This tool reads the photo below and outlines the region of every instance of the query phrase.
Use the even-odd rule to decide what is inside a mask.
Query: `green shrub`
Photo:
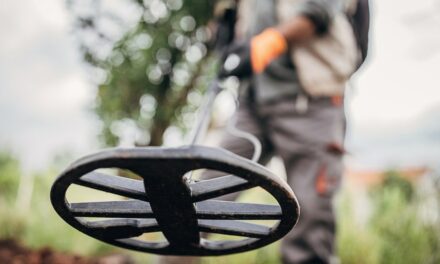
[[[15,197],[18,187],[20,179],[21,172],[20,171],[20,166],[19,162],[13,155],[8,152],[0,151],[0,206],[2,202],[11,202]]]
[[[379,250],[377,242],[377,237],[364,225],[354,216],[352,201],[354,197],[348,191],[344,190],[337,199],[337,213],[338,217],[337,224],[337,243],[338,255],[342,264],[378,264]]]
[[[16,190],[19,183],[14,179],[20,179],[18,163],[6,155],[0,156],[0,158],[3,162],[0,166],[0,171],[4,173],[0,178],[2,181],[0,196],[0,239],[9,238],[13,238],[32,248],[37,248],[48,247],[65,252],[71,252],[86,255],[100,255],[115,250],[115,248],[100,242],[81,233],[71,227],[62,220],[52,208],[49,197],[50,188],[56,173],[50,169],[43,173],[33,175],[27,179],[33,181],[32,188],[32,195],[30,201],[29,208],[17,207],[14,199]],[[8,190],[6,193],[2,190]]]
[[[437,225],[430,225],[423,222],[418,210],[421,203],[413,184],[394,173],[388,173],[383,183],[369,192],[369,199],[372,210],[370,217],[364,225],[358,224],[352,209],[352,197],[347,194],[342,195],[339,204],[338,238],[339,254],[342,264],[360,263],[373,264],[440,263],[440,235]]]

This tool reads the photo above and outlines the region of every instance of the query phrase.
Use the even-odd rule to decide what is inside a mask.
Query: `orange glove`
[[[280,32],[273,28],[268,28],[260,34],[252,38],[250,44],[251,56],[251,62],[252,68],[254,73],[259,73],[263,72],[268,65],[275,59],[287,51],[288,46],[286,41],[284,37]]]

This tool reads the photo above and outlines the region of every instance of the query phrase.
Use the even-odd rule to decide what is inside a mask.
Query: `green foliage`
[[[68,225],[56,214],[51,205],[49,199],[50,188],[53,181],[51,175],[55,175],[54,170],[48,170],[47,172],[41,173],[34,176],[34,191],[32,197],[30,208],[30,212],[22,212],[26,217],[26,225],[24,230],[21,235],[21,239],[29,246],[35,248],[39,248],[47,246],[65,252],[73,252],[85,255],[100,255],[114,250],[113,248],[105,244],[96,241],[84,235]],[[16,210],[20,211],[20,207]]]
[[[368,220],[366,226],[355,222],[356,218],[352,211],[350,202],[352,197],[348,195],[341,204],[341,213],[339,217],[339,253],[342,263],[394,264],[431,263],[440,263],[439,247],[440,243],[440,234],[437,227],[440,223],[428,224],[423,222],[419,212],[420,200],[410,182],[393,172],[387,174],[384,183],[370,192],[370,201],[373,209],[371,216]]]
[[[14,198],[16,194],[21,174],[19,161],[15,158],[8,152],[0,152],[0,194],[2,194],[0,197],[0,204],[2,198],[5,199],[10,200]]]
[[[398,172],[394,171],[390,171],[385,174],[385,178],[382,184],[378,186],[372,190],[372,195],[373,199],[378,199],[377,204],[381,205],[380,201],[384,201],[386,193],[393,192],[398,193],[404,197],[401,197],[404,201],[408,203],[413,200],[415,191],[413,185],[407,180],[401,176]],[[382,208],[385,210],[388,208]]]
[[[440,260],[437,252],[433,252],[431,246],[431,242],[440,243],[439,235],[437,232],[433,233],[433,227],[422,222],[421,217],[418,211],[419,200],[414,195],[415,191],[411,184],[403,178],[398,176],[394,173],[389,173],[383,185],[380,189],[373,192],[376,210],[371,220],[372,230],[380,235],[380,240],[381,248],[380,255],[381,263],[439,263]],[[437,254],[437,259],[433,262],[429,260]]]
[[[16,194],[16,190],[20,180],[20,170],[18,162],[8,153],[1,154],[0,170],[1,174],[0,179],[1,183],[0,200],[0,239],[11,238],[22,241],[28,246],[35,248],[39,248],[48,246],[57,250],[69,252],[73,252],[86,255],[99,255],[111,251],[115,249],[103,243],[100,243],[86,236],[67,225],[55,212],[52,207],[49,200],[50,187],[56,173],[52,168],[42,173],[36,174],[26,178],[28,184],[32,185],[32,194],[29,205],[17,205],[15,198]]]
[[[0,202],[0,239],[9,239],[21,237],[26,227],[25,221],[26,223],[25,215],[20,214],[16,212],[14,207],[9,204],[4,202]],[[0,194],[0,199],[4,198]]]
[[[205,87],[207,82],[206,78],[200,78],[212,71],[207,65],[209,52],[207,43],[210,38],[210,33],[206,26],[211,16],[215,1],[161,0],[154,1],[129,1],[125,3],[134,5],[137,13],[132,15],[137,19],[133,27],[122,28],[122,37],[118,39],[110,39],[99,26],[102,21],[124,19],[112,14],[111,16],[99,13],[83,15],[76,14],[78,23],[78,31],[93,32],[106,45],[111,45],[112,49],[107,55],[102,55],[102,45],[87,45],[87,40],[83,40],[83,49],[85,59],[94,67],[98,68],[106,77],[98,81],[95,110],[102,122],[102,140],[107,145],[113,146],[119,142],[124,126],[134,126],[137,134],[136,145],[161,145],[163,135],[167,128],[173,125],[185,130],[185,114],[192,110],[184,107],[191,105],[188,98],[194,93],[198,93]],[[75,5],[75,1],[71,1],[71,6]]]
[[[10,238],[20,234],[23,229],[23,220],[21,216],[16,213],[11,205],[14,201],[17,191],[20,179],[20,165],[18,161],[11,153],[4,151],[0,152],[0,237],[6,238]]]
[[[338,199],[338,204],[337,209],[338,215],[337,228],[338,232],[337,241],[338,255],[341,260],[341,263],[346,264],[373,264],[378,263],[378,257],[379,245],[377,242],[377,237],[365,226],[356,219],[352,202],[353,198],[347,190],[343,190]]]

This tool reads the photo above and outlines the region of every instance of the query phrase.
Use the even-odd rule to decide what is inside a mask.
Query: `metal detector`
[[[52,187],[50,196],[53,207],[62,219],[72,226],[85,234],[107,243],[128,249],[163,255],[216,256],[242,252],[259,248],[279,240],[293,228],[299,218],[299,205],[293,192],[285,181],[254,161],[241,157],[223,149],[203,146],[199,143],[206,133],[210,119],[214,101],[222,89],[217,80],[211,84],[206,93],[204,103],[200,109],[199,119],[194,129],[190,145],[176,148],[152,147],[123,149],[119,148],[107,150],[79,159],[71,165],[57,178]],[[122,196],[124,200],[100,202],[89,202],[73,203],[66,200],[66,192],[71,185],[78,185]],[[232,202],[219,200],[220,196],[250,189],[259,186],[275,198],[278,205]],[[222,172],[226,175],[213,179],[196,181],[188,177],[192,171],[206,169]],[[115,168],[129,171],[139,176],[141,180],[106,174],[98,171],[107,168]],[[139,239],[145,233],[162,232],[166,240],[159,242]],[[200,233],[210,233],[237,236],[239,240],[211,240]],[[273,226],[267,226],[250,220],[277,220]]]

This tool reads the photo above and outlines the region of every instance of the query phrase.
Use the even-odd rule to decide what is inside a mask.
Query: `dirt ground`
[[[97,258],[87,258],[75,255],[58,252],[48,248],[44,248],[37,250],[32,250],[25,247],[13,240],[0,240],[0,263],[3,264],[132,264],[134,263],[129,257],[121,255],[113,255]]]

